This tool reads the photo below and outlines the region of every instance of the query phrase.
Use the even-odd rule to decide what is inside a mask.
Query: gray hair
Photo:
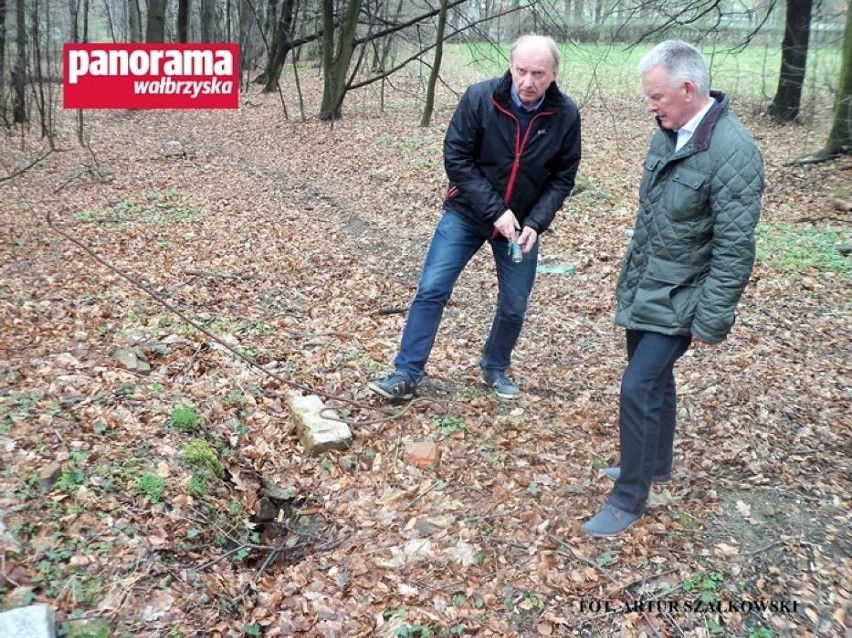
[[[656,67],[662,67],[668,75],[671,82],[676,85],[689,80],[694,82],[700,95],[709,96],[710,84],[709,71],[702,55],[695,47],[681,40],[668,40],[657,45],[641,59],[638,65],[638,70],[641,76],[649,72]]]
[[[558,71],[560,63],[560,55],[558,47],[556,43],[551,37],[531,34],[519,36],[513,44],[510,51],[510,63],[513,61],[515,52],[520,45],[536,42],[547,47],[551,55],[553,62],[553,70]]]

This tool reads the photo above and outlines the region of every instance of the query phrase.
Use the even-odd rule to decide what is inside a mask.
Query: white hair
[[[703,96],[709,96],[710,84],[709,73],[706,62],[701,54],[695,47],[681,40],[668,40],[657,45],[641,59],[638,65],[638,70],[641,76],[657,67],[664,68],[672,84],[679,84],[688,80],[692,81],[696,86],[699,94]]]

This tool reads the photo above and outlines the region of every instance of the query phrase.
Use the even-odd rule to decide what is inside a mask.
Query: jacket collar
[[[730,102],[729,99],[723,92],[710,90],[710,95],[714,102],[710,109],[702,120],[692,137],[691,141],[693,152],[700,152],[706,150],[709,146],[713,131],[720,117],[728,111]],[[667,129],[660,127],[662,131],[671,137],[676,137],[676,133]]]

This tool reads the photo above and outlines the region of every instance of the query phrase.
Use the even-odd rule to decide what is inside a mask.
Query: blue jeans
[[[437,226],[427,254],[416,295],[410,307],[398,354],[394,362],[397,370],[408,375],[412,381],[418,382],[425,375],[425,366],[433,345],[445,306],[463,269],[487,240],[491,246],[498,278],[498,293],[496,309],[489,335],[483,349],[480,368],[490,371],[504,371],[511,365],[511,354],[520,334],[524,322],[528,301],[535,278],[539,244],[538,239],[532,251],[523,255],[522,263],[513,263],[508,252],[508,244],[504,238],[491,239],[474,224],[456,213],[445,210]]]
[[[641,514],[644,510],[650,490],[652,476],[670,474],[672,470],[673,449],[676,421],[676,389],[673,369],[676,362],[689,348],[691,336],[672,336],[646,331],[627,330],[626,336],[628,360],[621,382],[619,419],[620,445],[620,475],[608,500],[611,505],[635,514]]]

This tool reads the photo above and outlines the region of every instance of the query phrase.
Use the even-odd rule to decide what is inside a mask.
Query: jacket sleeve
[[[523,223],[540,233],[548,229],[558,211],[574,188],[576,175],[581,157],[581,122],[579,112],[572,104],[567,116],[569,121],[565,134],[561,142],[561,148],[551,168],[550,176],[540,196]]]
[[[502,195],[496,191],[489,181],[481,172],[477,166],[476,159],[484,129],[482,100],[486,99],[480,90],[476,92],[472,86],[465,91],[450,121],[444,140],[444,161],[446,173],[450,181],[460,189],[484,221],[493,222],[509,208],[503,200]]]
[[[763,161],[757,148],[749,138],[738,144],[732,144],[726,155],[722,157],[711,178],[711,203],[713,218],[712,252],[709,273],[702,285],[691,330],[692,334],[702,340],[711,343],[721,342],[727,337],[735,321],[735,308],[751,274],[755,258],[755,228],[759,220],[764,183]]]

